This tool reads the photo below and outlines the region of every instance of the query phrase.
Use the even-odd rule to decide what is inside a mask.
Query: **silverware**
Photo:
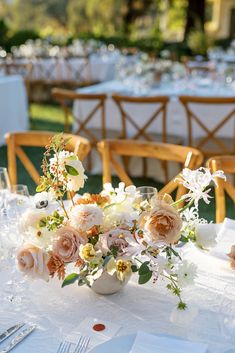
[[[1,334],[0,335],[0,343],[4,341],[4,340],[10,336],[26,324],[24,323],[20,323],[18,324],[17,324],[9,328],[4,332]]]
[[[72,343],[68,341],[64,340],[66,341],[61,342],[59,347],[56,353],[69,353],[71,346]]]
[[[32,325],[22,331],[15,337],[12,339],[8,346],[4,348],[4,349],[0,351],[0,353],[7,353],[11,351],[14,347],[29,335],[36,327],[36,325]]]
[[[90,337],[85,336],[81,336],[79,339],[79,340],[75,348],[74,353],[86,353],[90,340]]]

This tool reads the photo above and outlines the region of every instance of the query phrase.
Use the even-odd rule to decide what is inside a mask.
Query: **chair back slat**
[[[222,223],[226,215],[226,195],[228,195],[232,200],[235,205],[235,188],[229,180],[224,180],[220,178],[216,178],[217,187],[215,187],[215,192],[216,214],[216,223]],[[210,171],[215,172],[219,170],[223,170],[225,174],[231,174],[235,175],[235,156],[215,156],[207,161],[207,166],[212,170]]]
[[[235,117],[235,97],[209,97],[187,96],[180,96],[179,99],[183,105],[186,113],[188,124],[188,142],[189,146],[193,146],[199,149],[203,152],[205,156],[210,156],[218,154],[230,154],[235,152],[235,146],[228,147],[219,136],[216,135],[225,125]],[[200,117],[192,111],[190,105],[194,104],[208,106],[220,106],[224,105],[231,106],[231,111],[227,115],[217,119],[218,121],[216,125],[212,128],[210,128],[204,123],[206,120],[205,116]],[[193,122],[197,124],[202,130],[205,135],[197,141],[196,140],[193,135]],[[213,148],[208,148],[206,145],[211,142],[217,147]]]
[[[112,97],[118,108],[120,112],[122,120],[122,137],[127,139],[127,122],[135,129],[135,133],[130,138],[136,140],[142,137],[148,141],[153,141],[153,139],[148,131],[148,129],[157,119],[161,117],[162,121],[162,130],[158,132],[162,134],[162,142],[167,142],[166,119],[166,115],[167,105],[169,101],[169,97],[165,96],[146,97],[142,97],[124,96],[114,94]],[[136,122],[135,117],[128,112],[127,111],[124,106],[125,104],[132,105],[156,105],[157,107],[153,112],[151,116],[143,120],[145,121],[140,125]]]
[[[8,165],[9,174],[10,178],[12,184],[17,184],[17,170],[16,157],[18,157],[33,180],[37,185],[39,182],[39,174],[35,167],[31,161],[22,148],[23,147],[44,147],[49,144],[50,139],[57,133],[49,132],[31,131],[29,132],[8,133],[5,137],[7,145]],[[90,144],[88,140],[82,137],[69,134],[63,134],[64,138],[70,140],[66,146],[66,150],[73,152],[82,160],[86,157],[90,150]]]
[[[172,161],[181,163],[185,167],[192,169],[199,167],[203,161],[203,157],[200,151],[196,150],[196,149],[183,146],[162,143],[128,140],[104,140],[98,143],[98,149],[101,154],[103,163],[103,183],[111,182],[112,178],[111,172],[113,168],[120,179],[122,181],[127,185],[131,185],[133,183],[122,164],[117,159],[117,157],[133,157],[154,158],[160,161]],[[171,193],[178,189],[177,193],[177,197],[182,196],[185,192],[185,188],[181,186],[174,180],[171,180],[162,190],[158,191],[160,195],[164,195],[164,193]]]
[[[90,128],[89,130],[88,124],[96,115],[99,111],[101,117],[100,122],[102,139],[106,137],[106,130],[105,107],[105,102],[107,98],[106,94],[95,94],[81,93],[74,91],[63,89],[57,88],[52,89],[52,95],[55,100],[60,104],[64,112],[65,120],[64,127],[64,131],[68,132],[69,128],[69,116],[71,115],[78,125],[78,130],[77,128],[76,134],[84,133],[85,136],[90,139],[93,146],[97,144],[98,141],[96,136],[92,132]],[[69,107],[69,103],[72,106],[75,101],[90,101],[97,102],[90,112],[86,116],[82,117],[79,116],[75,116],[73,110]]]

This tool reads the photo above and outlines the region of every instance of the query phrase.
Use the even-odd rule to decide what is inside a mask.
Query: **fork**
[[[77,344],[73,353],[86,353],[90,340],[90,337],[84,336],[80,336],[79,340]]]
[[[71,346],[71,342],[64,340],[66,341],[61,342],[59,347],[56,353],[69,353],[70,351]]]

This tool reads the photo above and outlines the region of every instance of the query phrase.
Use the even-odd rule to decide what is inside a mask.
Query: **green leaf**
[[[44,227],[47,225],[47,219],[46,218],[42,218],[39,222],[39,227],[43,228]]]
[[[181,242],[185,243],[189,241],[189,239],[185,236],[181,235],[180,240]]]
[[[42,184],[38,185],[36,188],[36,192],[41,192],[45,190],[46,189],[46,185]]]
[[[146,274],[150,272],[148,271],[150,271],[148,266],[149,262],[150,261],[147,261],[143,263],[142,264],[139,269],[139,275],[142,276],[140,275],[144,275]]]
[[[78,176],[79,174],[77,170],[73,167],[68,165],[65,165],[65,168],[68,174],[74,176]]]
[[[140,285],[143,284],[147,283],[151,278],[152,276],[152,271],[149,270],[149,272],[143,275],[140,275],[139,278],[138,282]]]
[[[132,265],[131,268],[133,273],[138,272],[138,267],[136,265]]]
[[[180,310],[185,310],[187,308],[187,304],[181,301],[177,304],[179,305],[176,307]]]
[[[89,239],[89,243],[90,243],[94,246],[95,246],[99,239],[99,235],[93,235],[95,236],[91,236]]]
[[[111,256],[106,256],[103,263],[103,267],[105,267],[113,256],[109,255]]]
[[[77,273],[73,273],[69,275],[64,279],[64,280],[62,284],[62,288],[68,285],[73,284],[77,279],[78,281],[79,275]]]

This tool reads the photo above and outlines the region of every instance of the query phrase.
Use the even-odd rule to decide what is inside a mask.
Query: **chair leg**
[[[148,166],[147,159],[146,158],[142,158],[142,163],[143,161],[142,165],[143,163],[143,173],[142,173],[144,178],[147,178],[148,174]]]
[[[165,184],[167,184],[169,180],[169,176],[168,163],[167,161],[161,161],[161,164],[163,171]]]

